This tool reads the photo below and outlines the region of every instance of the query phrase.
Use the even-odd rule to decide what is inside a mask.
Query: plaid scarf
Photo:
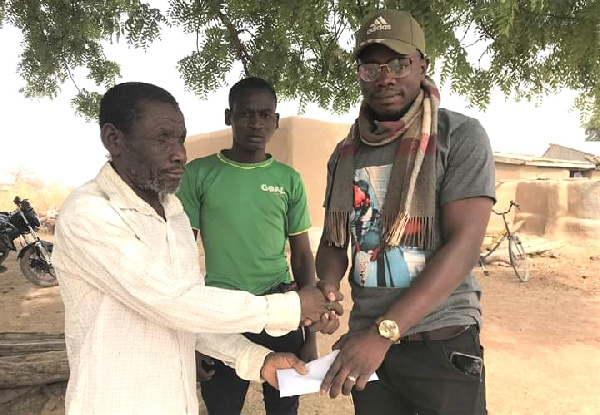
[[[363,102],[359,116],[348,135],[341,143],[332,176],[331,189],[327,203],[325,216],[324,239],[329,245],[343,247],[348,236],[350,213],[354,210],[353,201],[354,155],[361,144],[372,146],[382,146],[400,139],[395,156],[381,214],[380,248],[403,246],[417,247],[424,250],[434,250],[436,245],[435,234],[436,143],[438,123],[439,93],[433,80],[428,77],[421,83],[421,91],[407,112],[400,120],[381,122],[373,119],[370,109]]]

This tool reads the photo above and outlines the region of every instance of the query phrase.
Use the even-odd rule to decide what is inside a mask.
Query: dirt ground
[[[571,244],[556,253],[556,257],[531,257],[531,280],[526,283],[519,282],[509,267],[489,266],[490,275],[486,276],[475,270],[484,291],[483,301],[484,321],[482,340],[486,348],[487,395],[489,414],[600,414],[600,305],[600,244],[579,246]],[[0,271],[0,331],[36,331],[59,332],[63,330],[63,311],[58,288],[35,288],[21,276],[13,253],[6,261],[6,268]],[[351,399],[344,397],[335,400],[311,394],[301,399],[301,414],[352,414]],[[249,393],[244,414],[259,414],[264,412],[258,387],[254,384]],[[338,336],[320,336],[319,341],[321,354],[327,353]],[[60,403],[53,410],[45,413],[58,414],[65,413]]]

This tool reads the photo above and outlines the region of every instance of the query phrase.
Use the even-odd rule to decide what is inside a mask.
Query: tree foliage
[[[393,1],[353,0],[237,0],[221,1],[199,0],[169,0],[161,10],[139,0],[7,0],[0,4],[0,21],[19,27],[24,34],[23,51],[18,69],[26,84],[22,91],[27,97],[55,96],[66,80],[76,83],[72,74],[76,68],[83,68],[101,91],[115,83],[120,74],[118,63],[107,60],[103,52],[102,42],[117,42],[123,39],[133,47],[147,48],[160,37],[161,29],[169,25],[196,36],[196,48],[178,62],[178,67],[187,87],[201,97],[223,86],[235,62],[241,62],[245,75],[258,75],[271,81],[283,99],[299,98],[302,106],[311,101],[336,112],[343,112],[360,99],[354,65],[350,57],[354,32],[363,17],[381,7],[408,10],[422,25],[426,33],[428,55],[444,83],[449,83],[453,91],[463,95],[473,105],[484,108],[489,104],[491,89],[496,88],[519,99],[539,99],[563,88],[575,89],[581,93],[575,104],[580,111],[582,124],[597,132],[600,124],[600,0],[397,0]],[[72,101],[78,112],[95,119],[98,104],[99,92],[82,89]]]

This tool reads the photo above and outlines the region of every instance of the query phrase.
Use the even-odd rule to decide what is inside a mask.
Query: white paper
[[[285,397],[319,392],[321,384],[329,368],[333,363],[340,350],[335,351],[319,359],[307,363],[306,367],[308,371],[308,375],[301,375],[293,369],[277,370],[277,375],[281,397]],[[376,373],[373,373],[368,381],[378,380]]]

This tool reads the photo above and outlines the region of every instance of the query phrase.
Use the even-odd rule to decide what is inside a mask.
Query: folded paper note
[[[307,363],[306,367],[309,373],[306,375],[301,375],[292,369],[277,370],[277,375],[280,391],[280,396],[285,397],[319,392],[321,384],[329,368],[334,361],[340,350],[335,351],[319,359]],[[376,373],[373,373],[368,381],[378,380]]]

